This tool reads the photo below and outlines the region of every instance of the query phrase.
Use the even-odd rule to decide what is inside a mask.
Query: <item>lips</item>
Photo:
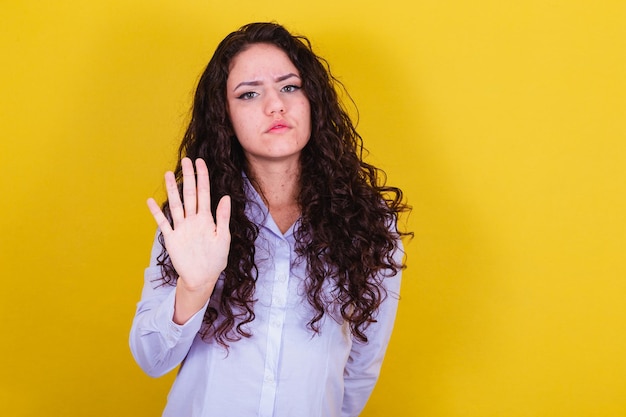
[[[289,127],[288,125],[285,121],[281,120],[280,121],[276,121],[272,123],[272,124],[268,130],[268,132],[276,132],[288,129]]]

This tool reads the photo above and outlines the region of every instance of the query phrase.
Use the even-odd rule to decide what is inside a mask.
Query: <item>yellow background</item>
[[[0,170],[0,275],[3,281],[0,305],[0,416],[159,416],[173,375],[156,380],[145,376],[131,359],[127,339],[155,227],[144,202],[148,196],[163,197],[162,173],[173,166],[193,87],[220,38],[250,20],[276,20],[309,37],[354,97],[360,112],[359,128],[371,152],[370,160],[387,170],[391,182],[403,188],[414,210],[408,222],[416,237],[408,246],[409,261],[397,325],[379,383],[363,416],[483,417],[626,416],[626,26],[626,1],[502,0],[313,1],[193,1],[170,0],[4,1],[0,2]]]

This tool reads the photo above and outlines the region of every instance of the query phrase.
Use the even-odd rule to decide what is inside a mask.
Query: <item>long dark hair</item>
[[[341,316],[348,322],[356,339],[366,342],[365,328],[374,321],[377,309],[387,295],[382,284],[383,278],[393,275],[405,266],[403,262],[394,260],[400,237],[411,234],[399,230],[397,226],[398,216],[410,208],[404,203],[401,189],[385,185],[386,177],[383,171],[363,161],[363,143],[350,118],[340,102],[336,90],[341,85],[332,75],[326,61],[315,54],[307,37],[291,35],[285,28],[275,23],[251,23],[228,35],[219,45],[199,81],[195,94],[191,119],[179,149],[179,160],[186,156],[192,159],[203,158],[209,166],[213,214],[220,198],[225,195],[231,196],[231,247],[227,266],[223,273],[223,288],[218,307],[209,306],[205,312],[202,336],[206,341],[214,337],[222,346],[250,335],[244,326],[254,320],[254,294],[257,275],[254,243],[259,233],[259,228],[246,217],[244,210],[247,204],[241,172],[248,172],[243,150],[235,135],[227,113],[226,84],[232,59],[252,44],[262,43],[273,44],[285,52],[301,74],[302,88],[311,105],[311,136],[301,155],[301,188],[298,200],[301,210],[299,225],[295,232],[297,254],[307,262],[306,295],[315,312],[307,326],[314,332],[319,332],[321,320],[328,311],[331,303],[338,303]],[[161,238],[163,250],[158,260],[163,272],[162,284],[175,285],[177,275],[169,259]],[[180,183],[183,177],[180,161],[174,171]],[[329,284],[335,300],[329,300],[325,289]],[[163,208],[169,216],[168,203],[164,202]]]

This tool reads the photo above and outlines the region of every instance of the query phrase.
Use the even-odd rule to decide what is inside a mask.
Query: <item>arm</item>
[[[342,417],[355,417],[359,415],[364,407],[377,381],[382,363],[394,324],[399,299],[401,276],[401,270],[394,276],[383,279],[383,284],[387,292],[387,298],[382,302],[376,318],[377,322],[370,325],[365,331],[369,342],[365,343],[354,341],[344,372],[344,397],[342,409]],[[401,245],[394,256],[398,260],[404,253]]]
[[[211,212],[210,187],[207,165],[200,159],[196,160],[197,184],[193,164],[189,158],[181,160],[183,179],[182,201],[174,174],[167,171],[165,179],[173,227],[153,198],[148,200],[148,206],[162,234],[169,257],[178,275],[176,286],[160,285],[160,269],[155,258],[162,251],[157,239],[153,245],[151,265],[146,271],[144,288],[131,331],[131,349],[136,360],[148,374],[156,376],[164,374],[176,366],[185,357],[202,322],[202,317],[219,276],[226,267],[230,245],[229,221],[230,217],[230,197],[223,197],[217,206],[215,221]]]
[[[161,246],[156,236],[152,250],[150,265],[145,271],[142,295],[137,307],[130,334],[130,347],[134,358],[141,368],[149,375],[155,377],[161,376],[178,366],[188,353],[194,338],[201,327],[206,304],[184,324],[178,324],[173,321],[174,313],[176,287],[171,285],[161,285],[161,269],[157,264],[157,257],[161,251]]]

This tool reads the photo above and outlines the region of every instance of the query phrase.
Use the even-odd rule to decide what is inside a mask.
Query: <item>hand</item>
[[[184,207],[179,193],[174,174],[167,171],[165,178],[170,210],[173,222],[173,228],[154,199],[150,198],[147,203],[149,208],[163,235],[166,249],[173,265],[179,276],[177,286],[188,292],[208,293],[207,300],[214,287],[221,272],[226,268],[230,244],[229,222],[230,218],[230,197],[226,196],[222,197],[217,207],[215,222],[211,212],[210,184],[208,169],[203,159],[196,159],[197,187],[192,160],[185,158],[181,161],[183,177],[183,191]]]

